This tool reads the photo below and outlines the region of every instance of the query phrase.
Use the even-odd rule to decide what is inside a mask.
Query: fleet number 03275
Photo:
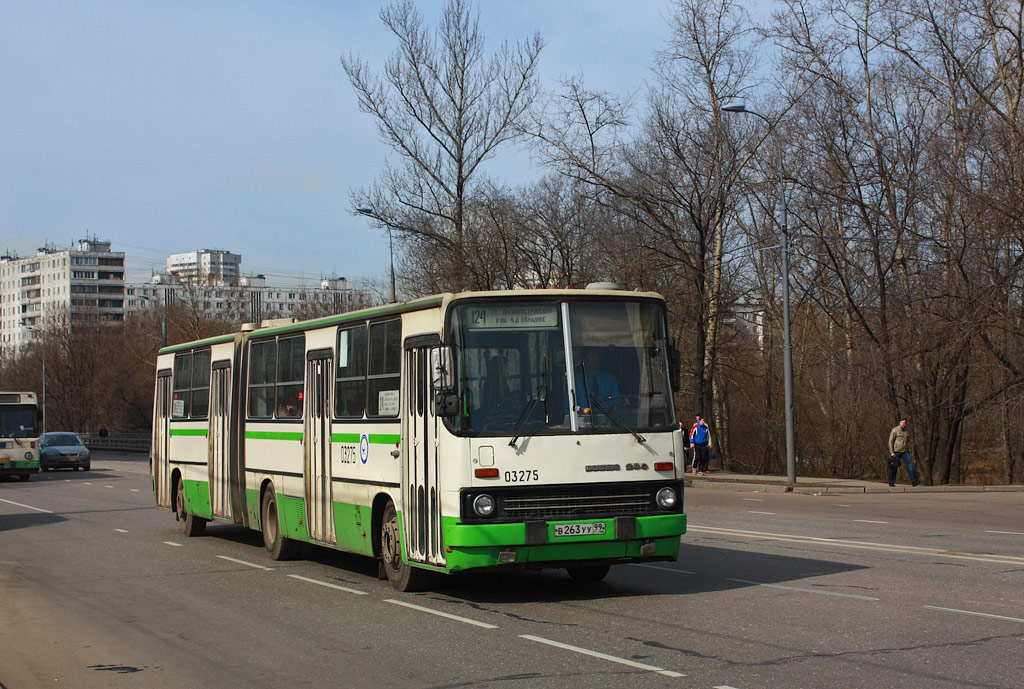
[[[539,475],[537,470],[520,470],[516,471],[504,471],[504,479],[506,483],[516,483],[538,481],[539,479]]]

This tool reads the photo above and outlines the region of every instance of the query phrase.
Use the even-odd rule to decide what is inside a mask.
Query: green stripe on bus
[[[170,436],[202,436],[204,437],[208,435],[208,429],[172,429],[170,431]]]
[[[394,445],[400,442],[400,435],[396,434],[370,434],[367,441],[371,444],[377,444]],[[355,433],[334,433],[332,436],[332,442],[341,443],[349,443],[358,444],[361,440],[361,434]]]
[[[262,431],[246,431],[245,435],[246,439],[290,440],[301,441],[303,438],[303,432],[284,432]]]

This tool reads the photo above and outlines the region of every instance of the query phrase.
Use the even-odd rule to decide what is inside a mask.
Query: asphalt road
[[[1019,688],[1024,662],[1024,493],[875,494],[844,496],[751,493],[695,488],[685,494],[690,523],[679,562],[616,566],[604,583],[581,587],[559,570],[446,578],[430,593],[400,594],[378,579],[372,561],[316,548],[305,561],[274,562],[265,554],[258,534],[230,525],[210,525],[204,538],[185,539],[170,512],[154,509],[145,458],[99,454],[91,472],[42,473],[29,482],[0,482],[0,686],[12,689],[50,687],[686,687],[752,689],[811,687]]]

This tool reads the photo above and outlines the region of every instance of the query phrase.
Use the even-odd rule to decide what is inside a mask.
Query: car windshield
[[[18,404],[0,406],[0,437],[9,438],[30,438],[39,435],[36,428],[37,410],[35,406]]]
[[[580,432],[623,432],[662,429],[673,425],[664,316],[660,303],[648,300],[605,299],[565,302],[551,301],[481,301],[455,305],[450,321],[450,340],[453,344],[460,413],[448,421],[456,432],[490,435],[549,434]]]
[[[48,435],[45,440],[44,446],[48,447],[57,446],[70,446],[81,445],[83,444],[81,440],[77,435],[70,433],[60,433],[62,434]]]

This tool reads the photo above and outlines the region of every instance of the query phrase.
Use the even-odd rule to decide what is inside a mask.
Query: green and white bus
[[[29,481],[32,474],[39,471],[39,455],[37,444],[41,417],[36,392],[0,392],[0,477],[17,476],[23,481]]]
[[[473,292],[441,295],[302,322],[269,321],[233,334],[163,348],[157,360],[151,476],[157,505],[174,511],[188,536],[200,535],[209,519],[237,523],[262,532],[266,548],[274,559],[292,558],[303,541],[376,558],[395,589],[422,588],[426,571],[453,573],[486,568],[565,567],[573,578],[598,581],[614,563],[676,559],[686,520],[683,508],[684,445],[671,400],[679,365],[667,338],[665,301],[655,293],[600,289]]]

